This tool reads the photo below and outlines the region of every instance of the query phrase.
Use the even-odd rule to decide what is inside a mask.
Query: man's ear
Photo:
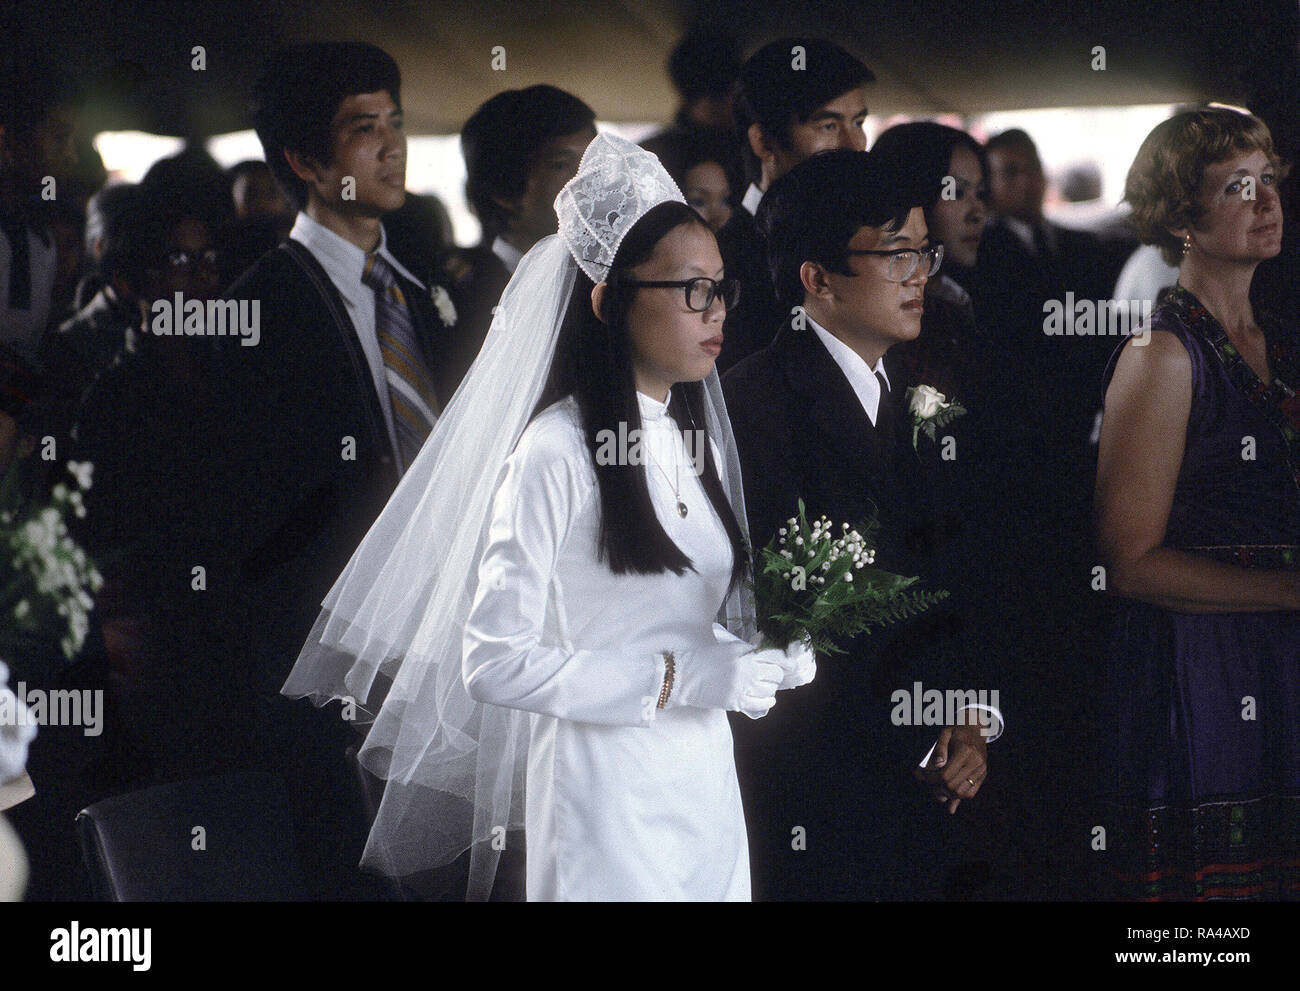
[[[604,302],[605,293],[608,288],[608,284],[602,281],[594,286],[591,295],[591,301],[593,312],[602,323],[606,322],[602,314]]]
[[[827,279],[827,274],[825,270],[819,263],[812,261],[803,261],[799,273],[801,283],[807,295],[823,297],[831,296],[832,290]]]
[[[296,176],[310,187],[313,185],[313,181],[319,178],[321,170],[320,164],[313,156],[305,156],[295,150],[284,148],[283,153],[285,160]]]
[[[753,122],[748,129],[747,136],[751,150],[760,161],[769,162],[775,157],[769,141],[759,124]]]
[[[518,206],[516,202],[513,202],[495,194],[491,194],[490,199],[495,204],[509,216],[514,217],[518,212]]]

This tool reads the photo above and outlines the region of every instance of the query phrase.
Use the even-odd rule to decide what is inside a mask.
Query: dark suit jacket
[[[1005,438],[1007,459],[1013,474],[1034,474],[1053,500],[1083,498],[1070,517],[1088,518],[1086,497],[1095,478],[1095,448],[1090,448],[1105,367],[1118,339],[1107,336],[1048,336],[1044,331],[1046,301],[1066,301],[1066,293],[1073,293],[1075,301],[1108,299],[1114,287],[1099,240],[1089,233],[1054,226],[1058,251],[1048,265],[1034,256],[1000,218],[990,223],[981,241],[973,299],[978,333],[982,337],[980,398],[985,409],[1003,424],[996,431]],[[1035,522],[1026,529],[1038,532],[1047,528]]]
[[[787,323],[773,344],[731,369],[723,379],[727,405],[740,453],[753,546],[762,548],[804,499],[810,519],[824,513],[836,524],[861,522],[873,503],[879,514],[876,565],[898,573],[922,576],[927,588],[947,587],[955,597],[902,626],[876,630],[848,644],[850,653],[819,658],[817,678],[808,686],[780,693],[774,710],[762,720],[732,719],[750,836],[756,899],[915,897],[936,887],[939,862],[909,845],[918,836],[933,840],[942,811],[912,778],[912,770],[933,743],[940,727],[894,726],[890,719],[892,692],[921,680],[925,688],[976,689],[989,686],[971,681],[959,650],[963,610],[949,552],[958,531],[951,508],[942,505],[944,488],[933,443],[923,436],[916,454],[902,400],[908,383],[899,367],[886,358],[898,430],[892,459],[838,365],[810,328],[796,330]],[[792,828],[805,827],[807,850],[792,850]]]
[[[1041,259],[1029,250],[1001,217],[995,217],[986,228],[980,242],[974,286],[971,290],[977,321],[982,325],[995,326],[1018,342],[1037,343],[1043,339],[1043,302],[1049,299],[1063,299],[1068,291],[1078,299],[1103,299],[1109,297],[1114,282],[1100,241],[1093,234],[1049,224],[1056,241],[1056,252],[1050,259]]]
[[[209,455],[224,495],[218,518],[225,522],[211,553],[227,568],[222,580],[256,619],[257,640],[265,645],[267,688],[277,692],[311,626],[322,600],[393,490],[400,477],[375,385],[358,337],[337,289],[310,251],[292,239],[264,256],[229,289],[228,297],[261,301],[260,344],[245,348],[234,339],[223,349],[223,375],[231,404],[227,434]],[[443,360],[449,339],[427,293],[397,273],[438,395],[445,403],[457,381]]]
[[[449,285],[458,316],[451,334],[449,355],[450,369],[461,379],[477,356],[491,324],[494,309],[498,304],[511,275],[505,265],[487,244],[469,249],[458,249],[445,255],[441,265],[442,273]]]
[[[777,301],[766,252],[766,243],[752,215],[742,207],[737,207],[726,224],[716,233],[726,275],[741,280],[741,292],[739,304],[727,314],[723,327],[724,343],[717,364],[720,373],[771,343],[778,329],[789,315]]]

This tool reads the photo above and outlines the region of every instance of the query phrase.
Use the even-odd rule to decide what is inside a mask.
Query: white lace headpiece
[[[666,201],[686,202],[682,193],[654,154],[619,136],[606,132],[598,135],[584,152],[577,174],[561,191],[555,202],[560,234],[580,268],[596,283],[604,281],[624,235],[650,209]]]

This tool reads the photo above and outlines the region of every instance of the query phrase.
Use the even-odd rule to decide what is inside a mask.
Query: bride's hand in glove
[[[801,641],[791,642],[787,647],[780,662],[785,672],[778,690],[787,690],[803,686],[813,681],[816,673],[815,654],[811,647],[811,639],[806,637]]]
[[[784,652],[774,649],[754,650],[745,642],[727,642],[678,653],[674,657],[674,683],[665,707],[689,706],[742,712],[752,719],[762,718],[775,703],[775,693],[784,679],[786,662]]]

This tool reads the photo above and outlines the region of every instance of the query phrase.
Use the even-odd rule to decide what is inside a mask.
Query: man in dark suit
[[[865,152],[837,150],[813,156],[772,185],[760,210],[779,298],[793,314],[771,345],[737,365],[723,378],[727,404],[740,452],[752,543],[762,548],[804,500],[810,521],[823,513],[835,523],[859,524],[874,510],[879,514],[876,566],[953,590],[950,513],[934,502],[939,462],[929,439],[913,453],[911,422],[902,398],[907,384],[886,359],[891,346],[919,335],[924,284],[934,265],[919,196],[880,171]],[[934,798],[943,798],[951,812],[980,789],[988,768],[980,713],[988,713],[988,732],[1000,732],[1000,714],[965,705],[946,723],[917,727],[896,692],[911,696],[918,680],[924,689],[976,691],[956,647],[964,610],[955,597],[904,625],[855,639],[846,655],[822,658],[813,684],[785,694],[769,716],[760,722],[734,721],[738,767],[749,822],[755,897],[767,899],[914,898],[937,894],[943,859],[936,851],[948,834]],[[913,779],[931,744],[936,748],[921,789]]]
[[[1061,412],[1070,416],[1068,424],[1058,423],[1057,428],[1084,442],[1090,432],[1096,404],[1091,402],[1115,342],[1106,336],[1062,336],[1045,334],[1045,305],[1055,301],[1064,306],[1070,292],[1076,301],[1108,299],[1117,274],[1096,235],[1051,223],[1042,215],[1046,179],[1036,147],[1026,131],[1012,128],[987,141],[990,202],[996,214],[985,229],[978,252],[975,287],[971,290],[978,324],[1001,347],[1030,362],[1072,401]]]
[[[288,241],[265,255],[230,288],[228,296],[260,305],[260,333],[254,347],[245,340],[228,342],[221,370],[230,400],[227,432],[208,457],[223,497],[214,509],[208,583],[215,593],[208,614],[234,657],[245,657],[257,695],[255,758],[281,770],[303,817],[320,824],[302,848],[347,841],[353,852],[328,859],[355,866],[364,832],[347,831],[340,799],[350,793],[342,755],[348,736],[343,720],[281,697],[278,691],[310,631],[324,597],[418,451],[457,384],[444,359],[456,315],[445,289],[422,285],[388,250],[381,218],[404,202],[406,159],[398,68],[387,54],[366,43],[320,43],[289,47],[272,56],[255,89],[253,117],[268,163],[300,209]]]
[[[293,653],[275,658],[267,687],[286,674],[326,591],[411,461],[456,386],[439,360],[455,321],[443,288],[424,286],[389,252],[381,219],[405,201],[406,138],[402,126],[399,70],[387,55],[371,45],[324,43],[296,46],[277,53],[263,73],[255,95],[254,121],[268,161],[300,209],[287,243],[265,255],[230,288],[228,298],[259,303],[261,330],[255,346],[232,342],[225,350],[225,372],[244,412],[227,461],[243,472],[238,532],[221,538],[240,559],[241,579],[276,588],[273,599],[297,615],[285,644]]]
[[[38,363],[41,341],[50,319],[58,262],[55,240],[48,224],[48,200],[68,198],[69,171],[76,165],[76,109],[80,101],[79,87],[59,68],[40,59],[11,57],[0,63],[0,202],[0,340],[32,363]]]
[[[594,111],[577,97],[547,84],[497,93],[478,108],[461,129],[461,147],[467,169],[466,196],[483,229],[479,246],[450,252],[443,265],[461,315],[456,335],[458,363],[467,368],[473,361],[490,326],[494,310],[520,259],[537,241],[559,229],[553,203],[564,185],[576,174],[583,152],[596,135]]]
[[[980,345],[976,365],[977,385],[972,398],[982,412],[982,430],[996,440],[980,463],[982,494],[999,511],[993,522],[1003,535],[990,552],[1002,558],[1021,593],[997,604],[1003,614],[992,626],[1017,633],[1004,644],[1007,662],[1023,670],[1042,665],[1064,672],[1090,662],[1104,646],[1107,624],[1104,603],[1091,585],[1097,561],[1090,524],[1096,471],[1096,441],[1105,366],[1117,343],[1114,336],[1060,333],[1073,325],[1080,303],[1091,308],[1112,295],[1115,275],[1101,242],[1094,235],[1050,223],[1043,215],[1044,171],[1036,146],[1025,131],[1012,128],[987,141],[990,199],[995,215],[981,237],[972,294]],[[1059,636],[1060,616],[1072,617],[1072,635]],[[1109,329],[1099,308],[1095,329]]]
[[[868,111],[862,89],[875,78],[862,61],[831,42],[816,38],[794,37],[776,40],[749,57],[741,71],[734,108],[745,167],[751,183],[727,223],[717,233],[727,275],[741,280],[740,303],[728,313],[724,326],[724,345],[717,365],[721,372],[768,344],[789,312],[781,307],[773,290],[764,241],[753,219],[765,192],[774,181],[813,153],[834,148],[865,150],[866,138],[862,128]]]

